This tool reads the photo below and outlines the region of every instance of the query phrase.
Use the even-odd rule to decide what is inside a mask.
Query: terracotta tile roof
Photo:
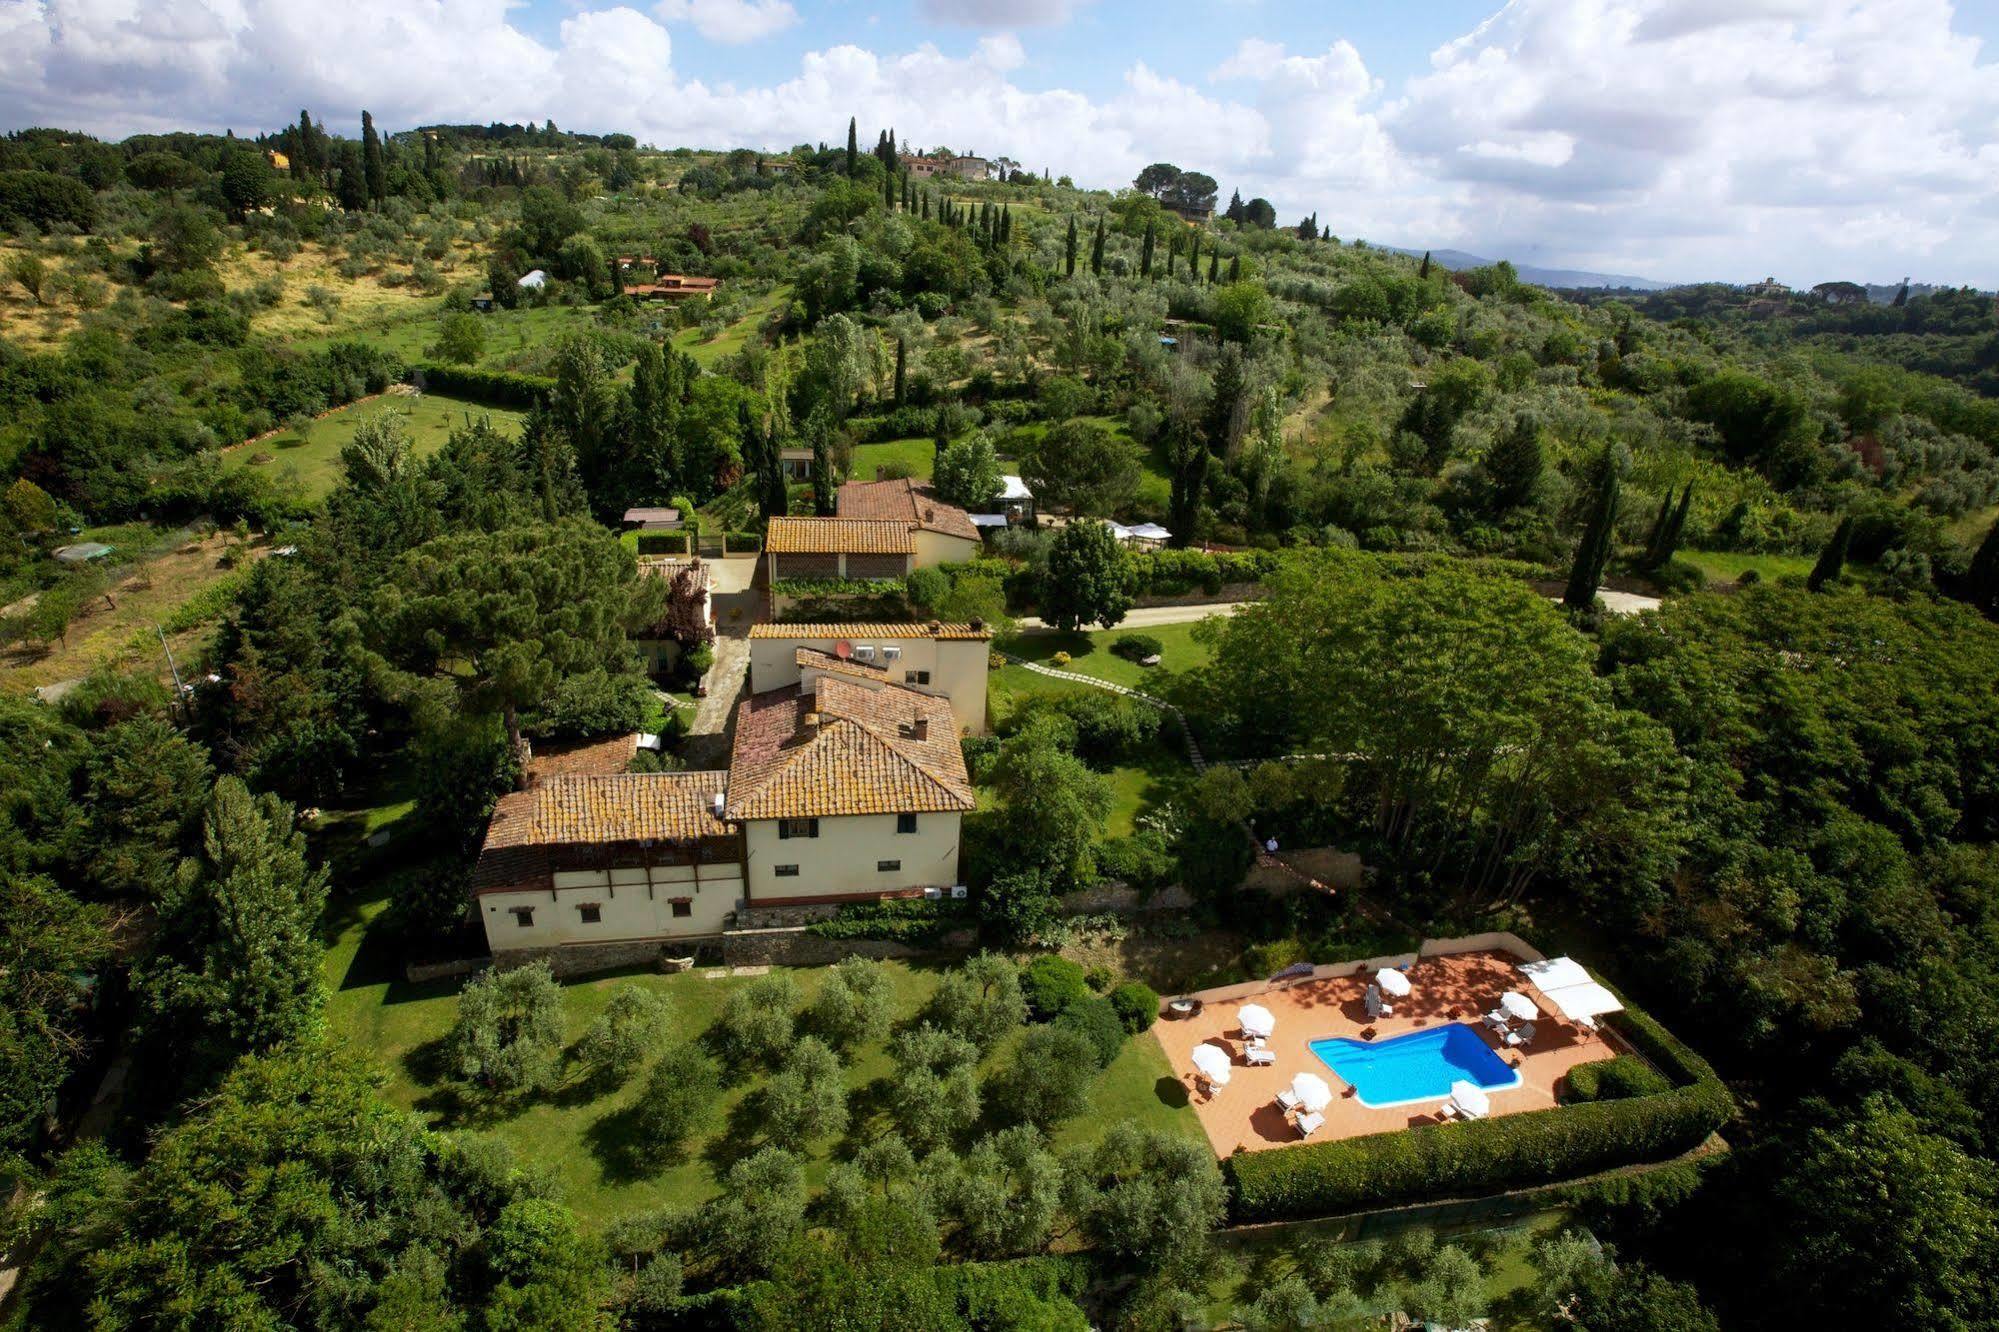
[[[876,482],[850,481],[840,486],[836,509],[842,518],[893,520],[905,522],[917,528],[978,541],[980,534],[965,510],[941,500],[932,489],[908,478]]]
[[[888,681],[887,667],[838,656],[809,647],[798,647],[794,653],[797,666],[879,683]]]
[[[748,633],[751,639],[893,639],[984,640],[992,638],[991,631],[964,623],[908,622],[864,623],[777,623],[754,624]]]
[[[552,777],[535,788],[501,798],[484,839],[487,848],[676,840],[730,835],[730,827],[713,813],[713,796],[725,786],[726,775],[715,771],[654,774],[567,775]]]
[[[911,525],[902,522],[841,517],[783,517],[770,520],[765,545],[766,551],[777,554],[912,554],[914,549]]]
[[[948,701],[891,684],[875,689],[828,675],[809,694],[797,687],[751,696],[738,707],[726,818],[736,820],[972,810],[976,805]],[[920,740],[909,731],[919,721],[927,730]]]
[[[626,770],[636,750],[636,734],[605,738],[582,740],[535,742],[527,767],[530,784],[562,776],[620,774]]]

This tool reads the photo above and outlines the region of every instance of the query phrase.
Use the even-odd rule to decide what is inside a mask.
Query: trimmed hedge
[[[822,937],[847,940],[860,939],[885,940],[918,947],[930,946],[955,930],[969,927],[973,920],[966,902],[912,898],[844,905],[835,918],[806,926],[808,933]]]
[[[1670,1090],[1623,1100],[1592,1102],[1465,1123],[1429,1125],[1342,1141],[1232,1156],[1224,1165],[1231,1192],[1231,1219],[1237,1223],[1315,1217],[1387,1204],[1406,1204],[1552,1183],[1623,1166],[1656,1161],[1693,1149],[1734,1115],[1734,1101],[1711,1067],[1643,1012],[1629,1007],[1613,1020],[1627,1040],[1675,1083]]]
[[[529,410],[543,400],[554,385],[553,379],[504,371],[491,371],[433,362],[422,362],[415,367],[415,373],[421,375],[426,391],[462,397],[492,405]]]
[[[1575,1102],[1627,1099],[1670,1090],[1672,1083],[1645,1062],[1633,1056],[1619,1056],[1610,1060],[1582,1065],[1570,1071],[1565,1080],[1568,1101]]]

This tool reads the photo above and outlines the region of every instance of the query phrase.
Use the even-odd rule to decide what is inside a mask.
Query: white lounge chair
[[[1300,1099],[1291,1089],[1287,1088],[1280,1091],[1276,1099],[1277,1103],[1283,1111],[1288,1112],[1295,1109],[1300,1103]]]
[[[1251,1047],[1245,1051],[1244,1058],[1246,1064],[1250,1066],[1266,1066],[1273,1065],[1276,1061],[1276,1053],[1265,1046],[1259,1044]]]
[[[1536,1026],[1532,1023],[1526,1023],[1516,1031],[1510,1032],[1504,1038],[1506,1046],[1516,1047],[1530,1044],[1534,1038]]]
[[[1447,1101],[1438,1109],[1439,1118],[1445,1121],[1455,1120],[1460,1117],[1460,1111],[1454,1102]]]
[[[1324,1115],[1317,1113],[1308,1113],[1297,1116],[1295,1123],[1301,1138],[1308,1138],[1315,1132],[1324,1125]]]

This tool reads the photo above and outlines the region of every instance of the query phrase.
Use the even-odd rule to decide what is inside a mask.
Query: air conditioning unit
[[[968,896],[968,889],[966,885],[954,885],[951,889],[951,896],[953,900],[965,900]]]
[[[898,646],[886,646],[882,649],[885,661],[892,662],[900,660],[902,656],[902,648]]]
[[[939,900],[942,896],[942,889],[934,886],[924,888],[923,893],[926,900]]]
[[[856,660],[871,662],[875,659],[876,649],[873,645],[863,644],[854,646],[853,653]]]

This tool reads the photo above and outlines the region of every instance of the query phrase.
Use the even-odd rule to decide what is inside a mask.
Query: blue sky
[[[1285,223],[1313,211],[1339,235],[1670,279],[1919,280],[1999,286],[1999,10],[1994,0],[1433,0],[1414,5],[1258,0],[532,0],[0,0],[0,128],[53,123],[111,136],[168,128],[275,129],[304,106],[339,126],[369,107],[381,124],[552,118],[569,128],[627,131],[658,145],[778,147],[839,138],[852,114],[868,139],[888,124],[919,141],[1006,155],[1098,187],[1121,186],[1147,161],[1170,160],[1272,201]]]

